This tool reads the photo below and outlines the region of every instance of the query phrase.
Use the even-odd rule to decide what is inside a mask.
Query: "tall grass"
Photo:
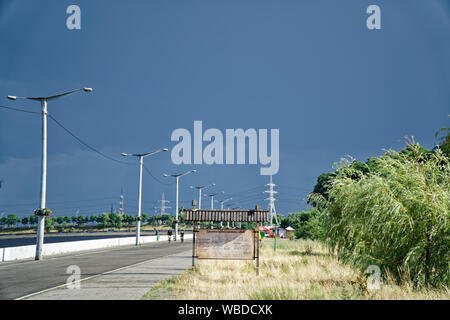
[[[351,167],[343,167],[337,171],[337,175],[329,189],[329,198],[314,199],[325,207],[321,217],[326,229],[326,242],[337,251],[340,258],[364,270],[370,265],[378,265],[384,272],[392,275],[397,281],[410,280],[416,286],[431,285],[437,287],[450,285],[450,222],[449,218],[450,198],[450,173],[449,158],[438,149],[433,153],[424,155],[416,145],[411,145],[409,154],[385,155],[376,159],[375,169],[366,175],[351,171]],[[353,177],[358,175],[359,179],[351,179]]]
[[[144,298],[149,299],[181,299],[232,300],[236,299],[247,300],[258,300],[351,299],[363,300],[368,299],[449,299],[450,295],[447,289],[436,290],[424,289],[415,291],[410,284],[406,283],[400,286],[394,284],[388,277],[379,290],[368,290],[365,277],[359,272],[350,266],[339,261],[335,255],[330,253],[325,245],[318,242],[301,240],[292,241],[288,240],[277,240],[277,252],[273,251],[273,239],[264,239],[264,244],[261,251],[260,276],[255,275],[255,261],[209,260],[198,261],[194,270],[187,270],[175,278],[164,281],[148,292]]]

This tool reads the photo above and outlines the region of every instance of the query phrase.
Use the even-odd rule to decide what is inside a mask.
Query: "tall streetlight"
[[[207,188],[215,186],[215,183],[214,183],[207,185],[203,186],[199,186],[193,187],[195,186],[190,186],[191,189],[194,189],[195,188],[199,190],[199,198],[198,209],[201,209],[202,190]]]
[[[221,210],[224,210],[224,203],[229,201],[233,199],[231,198],[226,198],[228,199],[220,200],[219,201],[220,205],[221,203]]]
[[[178,174],[171,175],[167,174],[163,174],[164,177],[172,177],[176,178],[176,206],[175,211],[176,209],[175,226],[175,233],[174,238],[175,242],[177,240],[178,226],[178,210],[179,192],[178,194],[179,188],[179,178],[188,174],[197,172],[197,170],[193,170]]]
[[[42,109],[42,149],[41,180],[40,203],[40,209],[45,209],[46,205],[46,193],[47,171],[47,113],[48,115],[47,106],[48,102],[50,102],[62,97],[81,91],[88,92],[92,92],[92,88],[81,88],[52,96],[42,97],[20,97],[16,96],[8,95],[8,99],[12,100],[23,99],[38,101],[40,101]],[[45,215],[40,214],[38,221],[36,248],[35,260],[41,260],[42,256],[43,243],[44,239],[45,219]]]
[[[148,156],[153,155],[162,151],[168,151],[168,149],[167,148],[163,148],[152,152],[140,154],[131,154],[123,153],[120,155],[125,156],[135,156],[139,158],[139,178],[138,199],[138,214],[136,220],[136,246],[138,246],[140,242],[140,236],[141,218],[141,214],[142,192],[142,175],[143,159]]]
[[[224,210],[224,203],[229,201],[233,199],[231,197],[223,200],[219,200],[219,202],[221,205],[221,210]],[[227,227],[229,228],[229,220],[227,223]],[[223,228],[223,224],[221,221],[221,225]]]
[[[211,210],[215,209],[214,208],[214,196],[221,194],[225,193],[223,192],[225,191],[220,191],[222,192],[219,192],[211,194],[206,194],[205,197],[210,197],[211,199]]]
[[[211,199],[211,210],[215,209],[214,208],[214,196],[221,194],[225,193],[223,192],[225,191],[220,191],[222,192],[219,192],[211,194],[206,194],[205,197],[210,197]],[[210,225],[212,229],[213,227],[213,223],[211,220]]]

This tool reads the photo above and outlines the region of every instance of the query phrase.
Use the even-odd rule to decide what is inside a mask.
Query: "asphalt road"
[[[47,257],[40,261],[28,260],[0,263],[0,299],[5,300],[15,299],[26,295],[65,284],[68,278],[72,274],[66,273],[68,267],[72,265],[78,266],[81,271],[81,279],[138,263],[149,260],[159,258],[189,250],[192,246],[192,241],[186,240],[184,243],[171,241],[170,243],[166,242],[155,242],[143,245],[139,247],[131,246],[110,249],[98,250],[61,256]]]
[[[133,231],[131,232],[91,232],[69,233],[45,233],[44,238],[44,243],[50,243],[85,240],[104,239],[110,238],[133,237],[137,234]],[[0,235],[0,248],[13,247],[19,246],[32,245],[36,244],[36,234],[12,234],[8,235]],[[141,230],[141,236],[151,236],[155,235],[155,231]],[[167,230],[159,230],[159,235],[167,235]],[[185,232],[187,234],[191,232]]]

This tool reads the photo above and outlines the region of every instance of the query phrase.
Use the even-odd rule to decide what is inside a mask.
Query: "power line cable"
[[[173,185],[175,183],[167,183],[163,182],[154,176],[151,172],[145,165],[145,163],[143,166],[147,173],[155,180],[161,184],[169,186],[169,185]]]
[[[131,165],[135,165],[134,163],[126,162],[115,159],[99,151],[88,144],[78,137],[68,129],[59,122],[51,115],[47,115],[58,125],[68,133],[74,138],[82,144],[94,152],[95,152],[100,155],[109,160],[122,164]],[[163,182],[154,176],[148,168],[144,165],[143,166],[144,168],[151,177],[155,180],[161,184],[166,185],[171,185],[174,183],[167,183]]]
[[[78,137],[58,121],[50,114],[47,115],[59,126],[68,133],[74,138],[86,147],[92,151],[96,153],[109,160],[122,164],[131,165],[135,165],[134,163],[126,162],[115,159],[105,154],[91,146]]]
[[[4,106],[0,105],[0,108],[2,108],[15,111],[27,113],[36,114],[42,114],[42,112],[32,111],[27,110],[23,109],[16,108],[7,106]]]

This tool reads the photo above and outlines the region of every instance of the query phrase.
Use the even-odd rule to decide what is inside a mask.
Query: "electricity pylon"
[[[165,210],[171,208],[170,206],[166,206],[166,202],[167,203],[171,202],[169,200],[165,200],[165,195],[163,191],[162,195],[162,199],[157,201],[162,203],[160,207],[154,207],[160,209],[160,214],[161,216],[166,214]]]
[[[269,190],[264,191],[265,193],[269,193],[269,197],[264,200],[269,201],[268,209],[269,213],[269,221],[271,226],[273,226],[273,223],[275,219],[275,224],[278,225],[278,223],[275,206],[275,202],[276,200],[274,196],[278,192],[273,189],[276,185],[273,183],[272,176],[270,176],[270,183],[266,185],[269,186]]]
[[[123,189],[121,189],[121,192],[119,204],[119,215],[123,215],[124,213],[124,200]]]

